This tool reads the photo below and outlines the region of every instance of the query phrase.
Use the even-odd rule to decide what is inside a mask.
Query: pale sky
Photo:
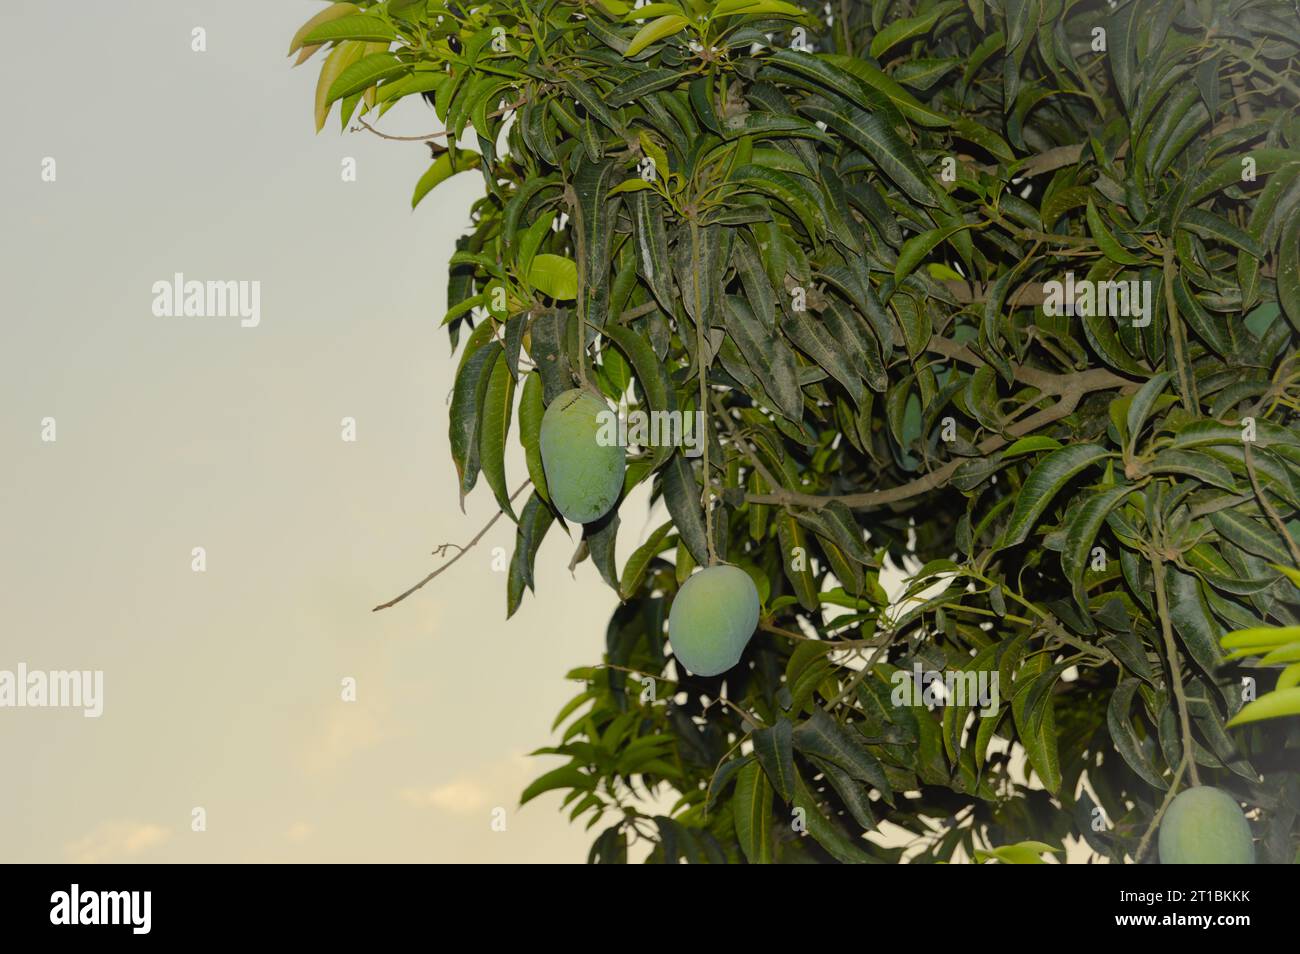
[[[316,66],[289,68],[288,38],[321,4],[299,0],[134,0],[126,5],[8,0],[0,6],[0,35],[12,37],[0,73],[11,91],[0,168],[4,223],[0,260],[9,305],[0,328],[0,573],[5,578],[0,668],[104,670],[104,716],[87,720],[78,710],[0,708],[0,861],[584,861],[591,836],[565,819],[554,793],[518,809],[518,792],[555,761],[524,754],[552,742],[551,717],[581,687],[562,678],[568,668],[599,662],[614,597],[588,563],[568,574],[573,543],[553,528],[538,558],[539,593],[506,624],[504,573],[492,570],[493,547],[513,547],[513,525],[503,518],[478,548],[420,594],[378,615],[369,611],[438,565],[429,552],[441,542],[465,543],[496,509],[485,486],[459,511],[445,428],[453,365],[439,321],[445,307],[446,263],[482,180],[463,175],[410,211],[410,192],[429,159],[425,147],[340,132],[337,117],[317,136],[311,119]],[[237,318],[155,318],[151,286],[179,272],[192,279],[261,282],[261,325],[242,329]],[[621,554],[629,553],[655,525],[642,494],[624,504]],[[432,111],[416,101],[386,114],[382,129],[423,134],[439,128]],[[507,468],[513,487],[526,472],[514,438]],[[343,158],[356,158],[358,182],[340,181]],[[341,440],[341,418],[357,419],[356,443]],[[192,548],[206,548],[207,572],[191,571]],[[357,702],[340,699],[343,678],[357,679]],[[206,809],[207,831],[190,831],[193,808]],[[206,29],[207,52],[191,51],[193,28]],[[491,830],[494,807],[506,808],[507,831]],[[57,441],[42,441],[44,418],[54,417]],[[41,180],[45,158],[55,159],[55,182]]]

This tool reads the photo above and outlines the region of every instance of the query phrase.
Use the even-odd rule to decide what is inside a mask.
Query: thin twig
[[[719,697],[715,701],[723,704],[732,709],[747,722],[759,730],[767,727],[759,719],[737,706],[730,700],[724,697]]]
[[[820,639],[779,627],[767,621],[760,621],[758,628],[772,634],[799,641],[816,642],[827,646],[834,650],[878,647],[882,643],[881,639],[836,640],[828,639]]]
[[[713,502],[710,457],[710,446],[712,434],[710,409],[708,400],[707,383],[708,363],[705,358],[706,338],[701,289],[699,239],[697,223],[692,219],[690,227],[694,300],[697,343],[696,347],[699,378],[699,404],[704,423],[702,471],[704,485],[700,501],[704,510],[707,553],[710,567],[718,562],[714,539],[712,506]]]
[[[1280,516],[1269,501],[1258,478],[1254,464],[1250,442],[1244,442],[1244,459],[1248,475],[1256,496],[1261,507],[1285,542],[1297,567],[1300,568],[1300,548],[1290,534]]]
[[[386,140],[412,142],[427,141],[447,137],[451,131],[444,129],[427,135],[409,136],[403,136],[384,133],[371,125],[363,118],[359,116],[356,121],[368,131]],[[521,106],[527,101],[527,97],[521,97],[520,99],[487,115],[488,119],[497,118]],[[355,126],[352,131],[358,131]]]
[[[396,597],[373,608],[371,612],[376,612],[390,607],[400,602],[426,585],[455,563],[480,541],[503,514],[504,510],[499,510],[472,539],[458,553],[417,583]],[[526,480],[509,498],[512,502],[532,481]]]
[[[1177,704],[1184,750],[1184,760],[1188,765],[1193,785],[1200,785],[1194,757],[1194,745],[1187,702],[1182,682],[1177,646],[1174,640],[1164,578],[1164,563],[1154,544],[1150,556],[1153,572],[1158,614],[1161,624],[1166,654],[1168,658],[1171,688]]]
[[[921,477],[891,488],[845,495],[816,495],[779,488],[768,494],[747,494],[745,498],[747,502],[801,506],[819,509],[836,500],[853,509],[868,509],[909,499],[944,485],[952,475],[968,458],[953,460]],[[978,451],[987,456],[1002,448],[1010,439],[1025,435],[1067,416],[1074,411],[1082,395],[1088,388],[1073,388],[1062,395],[1058,402],[1007,428],[1008,436],[992,435],[978,445]]]
[[[1147,849],[1148,845],[1176,791],[1179,782],[1189,762],[1186,750],[1171,781],[1161,805],[1153,817],[1137,848],[1134,858],[1134,863],[1140,863]]]

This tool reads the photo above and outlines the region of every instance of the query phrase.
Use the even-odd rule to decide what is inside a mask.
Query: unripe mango
[[[669,636],[673,652],[679,663],[692,673],[702,676],[717,675],[735,666],[757,625],[760,611],[758,592],[749,574],[734,565],[716,565],[704,569],[689,578],[680,588],[670,609]]]
[[[557,396],[546,409],[540,426],[539,447],[551,502],[568,521],[585,524],[599,519],[613,508],[621,494],[624,477],[626,450],[615,442],[601,443],[598,439],[603,414],[613,413],[601,398],[583,389],[572,389]]]
[[[1177,795],[1167,809],[1159,833],[1159,855],[1162,864],[1254,864],[1255,856],[1250,827],[1235,798],[1219,789],[1207,785],[1187,789]]]

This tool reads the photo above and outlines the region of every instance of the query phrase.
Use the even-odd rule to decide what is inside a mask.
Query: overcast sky
[[[445,426],[453,364],[438,322],[445,308],[446,263],[481,180],[463,175],[410,211],[410,192],[429,160],[425,147],[340,131],[337,117],[317,136],[311,119],[316,63],[292,70],[285,54],[292,32],[321,5],[307,0],[139,0],[116,4],[4,0],[0,34],[12,38],[0,69],[11,96],[0,159],[4,220],[0,260],[8,303],[0,331],[0,574],[4,575],[0,670],[103,670],[104,714],[95,720],[69,709],[0,709],[0,861],[584,861],[590,835],[566,822],[554,793],[518,810],[519,790],[552,762],[523,755],[552,741],[551,717],[579,687],[562,679],[568,668],[599,661],[613,596],[588,563],[569,576],[572,542],[553,530],[537,559],[540,593],[505,623],[505,575],[492,569],[493,547],[513,546],[513,526],[503,519],[471,554],[419,595],[379,615],[369,609],[432,570],[439,542],[466,542],[495,510],[485,486],[459,512]],[[152,286],[181,272],[187,279],[260,282],[260,320],[154,316]],[[393,133],[431,133],[438,121],[422,103],[409,103],[382,118]],[[653,526],[643,494],[625,504],[621,552],[629,553]],[[512,438],[511,485],[526,472]],[[344,158],[356,158],[357,182],[340,181]],[[357,441],[341,440],[342,418],[356,418]],[[341,700],[342,679],[357,680],[357,702]],[[506,808],[507,831],[491,830],[493,808]],[[206,30],[206,53],[191,50],[193,28]],[[206,572],[192,571],[193,548],[206,549]],[[205,809],[207,831],[191,831],[193,809]],[[44,419],[54,418],[56,441],[42,440]]]

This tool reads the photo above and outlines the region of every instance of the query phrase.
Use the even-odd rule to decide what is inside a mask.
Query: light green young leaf
[[[528,274],[529,283],[544,294],[557,300],[576,300],[578,290],[577,273],[577,265],[572,259],[562,256],[549,253],[541,253],[534,256]]]
[[[690,20],[679,14],[669,14],[645,24],[633,38],[627,50],[623,55],[628,58],[633,57],[652,44],[680,32],[690,24]],[[644,11],[633,11],[638,14]]]
[[[418,181],[413,194],[411,203],[413,210],[427,194],[444,181],[456,174],[477,168],[482,160],[479,154],[469,150],[451,149],[441,154]]]

